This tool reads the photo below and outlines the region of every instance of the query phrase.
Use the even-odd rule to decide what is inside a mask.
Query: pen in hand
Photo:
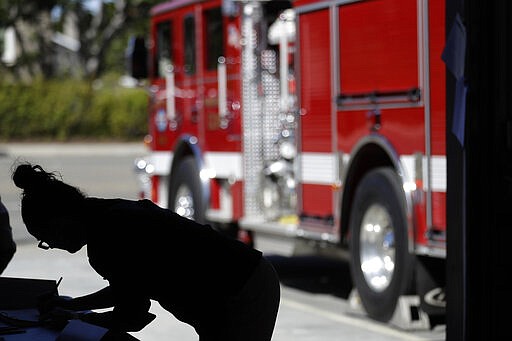
[[[56,284],[55,291],[58,295],[58,288],[60,284],[62,281],[63,277],[61,276],[57,282]]]

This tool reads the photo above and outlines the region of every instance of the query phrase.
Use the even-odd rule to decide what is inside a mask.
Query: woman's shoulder
[[[133,200],[120,198],[108,198],[88,197],[86,200],[88,208],[95,211],[102,210],[119,210],[132,208],[132,209],[137,207],[137,200]]]

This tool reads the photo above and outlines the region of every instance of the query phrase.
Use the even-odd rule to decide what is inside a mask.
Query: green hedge
[[[113,82],[99,86],[93,86],[85,82],[73,80],[53,80],[49,81],[37,81],[30,85],[12,84],[0,84],[0,141],[22,141],[47,140],[63,141],[84,139],[89,140],[140,140],[147,132],[147,95],[145,90],[139,88],[135,89],[119,87]]]

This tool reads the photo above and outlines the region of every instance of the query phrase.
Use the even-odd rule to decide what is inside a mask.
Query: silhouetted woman
[[[280,294],[279,280],[272,266],[262,257],[262,253],[236,240],[223,236],[208,225],[202,225],[160,207],[148,200],[107,199],[88,197],[77,188],[63,182],[53,173],[46,172],[40,165],[22,164],[17,166],[13,174],[13,182],[22,189],[21,210],[23,220],[28,230],[38,241],[41,249],[58,248],[74,253],[86,245],[90,265],[110,284],[96,293],[68,300],[56,298],[46,306],[78,311],[113,307],[111,311],[90,313],[80,317],[85,321],[114,330],[125,331],[139,331],[154,319],[154,315],[149,313],[150,299],[156,301],[178,319],[194,327],[201,341],[215,340],[230,341],[271,340],[279,306]]]
[[[9,214],[7,209],[2,202],[0,196],[0,275],[3,272],[13,257],[16,251],[16,245],[13,238],[12,232],[12,228],[10,224]]]

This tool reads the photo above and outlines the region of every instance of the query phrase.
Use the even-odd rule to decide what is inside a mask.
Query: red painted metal
[[[351,155],[359,144],[370,136],[377,135],[389,144],[399,160],[402,156],[411,158],[416,154],[445,158],[446,109],[445,66],[441,58],[445,37],[445,0],[432,0],[428,2],[429,13],[422,13],[421,1],[407,0],[381,0],[344,2],[307,0],[290,1],[297,11],[297,39],[292,45],[296,52],[291,93],[297,94],[299,114],[298,149],[301,154],[328,156]],[[179,138],[185,135],[197,136],[197,146],[203,154],[211,152],[239,154],[243,158],[243,96],[242,42],[239,38],[242,30],[241,13],[223,17],[223,43],[227,73],[227,105],[230,113],[227,127],[221,127],[218,110],[219,93],[217,79],[217,70],[206,68],[208,34],[205,27],[204,12],[214,8],[220,8],[223,1],[175,0],[156,5],[151,12],[151,61],[155,60],[156,26],[168,20],[172,33],[171,43],[176,87],[180,93],[175,97],[178,126],[174,129],[167,124],[162,130],[162,120],[166,107],[165,79],[157,77],[149,78],[152,94],[149,105],[149,133],[152,137],[150,147],[152,151],[173,152]],[[446,191],[433,189],[430,196],[426,195],[426,179],[415,179],[421,199],[413,203],[414,239],[418,245],[425,245],[429,242],[427,234],[431,228],[441,232],[446,230]],[[335,217],[334,221],[341,221],[337,197],[348,184],[336,187],[333,179],[317,182],[302,179],[299,183],[298,214],[310,217]],[[414,89],[421,89],[419,98],[396,100],[381,106],[373,105],[360,106],[340,105],[336,103],[337,95],[350,95],[405,92]],[[195,18],[197,63],[195,75],[185,73],[184,46],[186,42],[183,21],[188,16]],[[244,216],[244,179],[236,179],[230,186],[233,204],[231,210],[234,221]],[[210,206],[220,210],[219,184],[215,179],[211,184]],[[422,19],[428,21],[428,32],[423,32]],[[154,76],[157,65],[150,64],[150,70]],[[431,213],[427,211],[426,200],[430,200]],[[427,48],[426,60],[420,54]],[[427,218],[430,213],[431,226],[427,226]],[[155,175],[154,194],[158,185]],[[337,31],[332,29],[333,23],[338,25]],[[431,128],[426,130],[427,117]],[[428,73],[422,72],[428,65]]]

